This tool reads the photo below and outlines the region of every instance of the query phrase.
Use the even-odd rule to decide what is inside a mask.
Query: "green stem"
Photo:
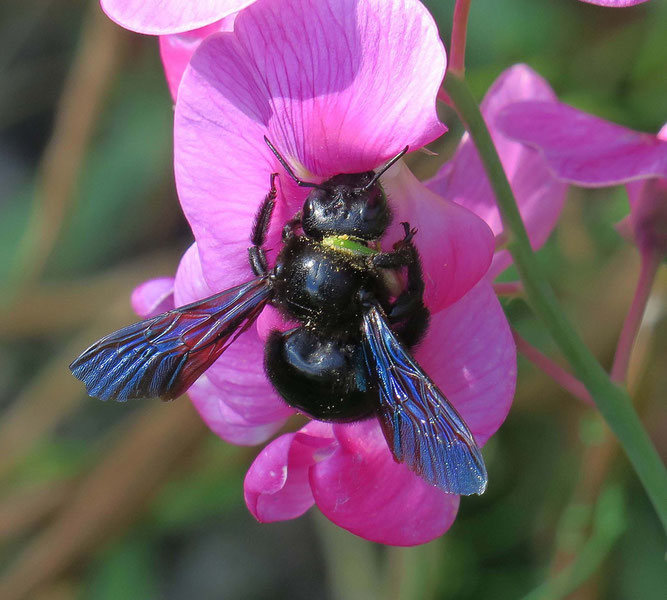
[[[600,566],[613,548],[615,543],[627,527],[627,520],[625,514],[624,501],[618,488],[608,488],[602,493],[595,509],[593,532],[591,536],[584,546],[580,548],[574,561],[552,579],[546,582],[525,596],[522,600],[557,600],[570,596],[597,572]]]
[[[517,204],[485,122],[465,80],[453,73],[448,73],[444,85],[445,90],[475,143],[494,192],[508,238],[507,245],[524,285],[527,300],[544,323],[578,378],[586,386],[601,414],[619,440],[650,498],[667,532],[667,471],[640,420],[625,389],[615,385],[584,343],[557,303],[554,292],[542,273],[536,257],[532,250]]]

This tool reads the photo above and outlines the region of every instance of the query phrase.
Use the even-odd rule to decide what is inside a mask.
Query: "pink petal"
[[[133,310],[142,318],[146,318],[158,315],[174,308],[174,277],[164,277],[149,280],[141,284],[134,289],[131,296],[131,302]]]
[[[632,6],[643,3],[649,0],[580,0],[580,1],[601,6],[610,7],[625,7]]]
[[[256,0],[198,0],[194,1],[174,0],[101,0],[102,9],[115,22],[127,29],[141,33],[159,35],[178,33],[194,30],[213,23],[252,4]]]
[[[270,172],[281,172],[281,198],[273,221],[279,224],[292,216],[303,204],[305,190],[296,190],[262,140],[266,134],[303,177],[319,181],[340,172],[356,172],[377,167],[407,145],[415,150],[445,131],[435,112],[435,95],[444,73],[445,55],[432,18],[417,0],[286,0],[279,3],[258,3],[243,11],[236,19],[234,32],[206,38],[194,56],[180,86],[175,118],[175,169],[181,203],[198,242],[207,279],[215,288],[224,272],[231,271],[238,280],[247,277],[246,251],[248,234],[255,211],[268,189]],[[268,244],[277,247],[280,227],[273,227]]]
[[[295,518],[306,512],[314,503],[309,478],[310,469],[318,462],[325,459],[332,451],[336,444],[332,434],[330,425],[314,422],[306,426],[299,432],[281,436],[266,446],[254,461],[247,473],[244,484],[244,491],[246,503],[251,513],[259,522],[270,522]]]
[[[415,357],[419,363],[445,394],[468,425],[478,444],[483,445],[500,426],[508,414],[514,393],[517,373],[515,346],[507,320],[490,283],[485,279],[454,305],[432,316],[427,335],[415,352]]]
[[[447,494],[427,483],[404,466],[395,462],[388,448],[377,420],[372,420],[346,425],[335,425],[333,429],[339,444],[330,457],[314,465],[311,471],[312,492],[318,508],[334,523],[368,540],[391,545],[409,546],[428,542],[443,534],[454,522],[460,497]]]
[[[278,423],[273,430],[277,429],[288,416],[294,413],[278,395],[267,379],[263,368],[264,354],[264,343],[259,337],[255,328],[252,327],[237,338],[217,361],[205,373],[208,383],[217,390],[217,394],[210,393],[208,398],[203,397],[203,390],[211,390],[207,385],[198,386],[200,391],[193,396],[201,415],[216,433],[222,429],[219,423],[222,415],[229,414],[230,409],[248,424],[266,426]],[[217,291],[209,288],[203,278],[196,243],[184,255],[176,275],[175,286],[175,305],[180,306],[211,295]],[[233,284],[223,285],[222,289],[228,289]],[[272,427],[264,427],[262,431],[269,431]]]
[[[176,34],[160,36],[159,41],[161,56],[169,89],[173,99],[177,98],[177,91],[184,72],[193,54],[203,40],[209,35],[223,31],[232,31],[237,13],[233,13],[219,21],[195,30]]]
[[[264,442],[276,433],[285,424],[285,419],[263,423],[259,423],[255,420],[246,418],[233,409],[226,401],[226,393],[223,387],[215,385],[205,373],[195,383],[188,391],[189,396],[202,418],[213,432],[224,440],[232,444],[252,446]]]
[[[257,332],[260,339],[265,342],[268,338],[270,333],[275,330],[278,331],[285,331],[299,324],[295,322],[290,323],[285,320],[277,309],[270,305],[268,305],[262,312],[257,320],[256,325]]]
[[[275,391],[264,372],[264,342],[253,327],[246,332],[241,335],[207,371],[207,376],[213,384],[219,387],[226,403],[243,417],[257,424],[264,424],[284,419],[294,412]]]
[[[266,86],[272,111],[270,123],[271,138],[289,159],[295,159],[309,171],[324,178],[342,172],[358,172],[376,167],[407,145],[416,150],[446,131],[436,115],[435,96],[444,76],[446,57],[435,22],[421,3],[413,0],[290,0],[256,7],[244,12],[236,27],[237,37],[257,66],[256,74]],[[268,30],[273,33],[268,41],[264,32]]]
[[[540,248],[555,226],[564,203],[567,187],[550,173],[545,160],[538,152],[505,137],[495,126],[496,115],[505,107],[513,103],[525,100],[556,101],[556,96],[546,81],[527,65],[518,64],[504,71],[490,88],[481,104],[482,113],[488,126],[514,193],[534,248]],[[427,185],[432,190],[444,197],[465,206],[486,221],[496,236],[503,232],[503,228],[495,197],[474,144],[466,133],[454,156]],[[492,279],[512,262],[509,254],[505,251],[496,254],[489,275]]]
[[[473,287],[486,273],[493,257],[494,239],[489,227],[472,212],[435,194],[418,181],[405,165],[399,163],[383,176],[382,182],[390,201],[394,219],[385,239],[393,242],[402,239],[404,232],[400,222],[407,222],[418,230],[414,240],[421,256],[426,283],[425,301],[431,312],[436,312],[457,301]],[[391,245],[383,240],[384,249],[390,249]]]
[[[523,102],[506,107],[499,115],[496,121],[497,126],[509,137],[540,150],[557,177],[572,183],[594,187],[614,185],[648,177],[667,177],[667,142],[652,134],[637,132],[593,116],[561,103]]]

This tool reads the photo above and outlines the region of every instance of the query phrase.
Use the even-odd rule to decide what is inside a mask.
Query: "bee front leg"
[[[405,233],[404,238],[398,242],[394,244],[393,251],[389,252],[380,252],[372,256],[370,260],[373,266],[380,268],[393,269],[403,267],[410,267],[415,261],[419,262],[418,252],[411,241],[417,232],[417,229],[411,229],[409,223],[404,222],[402,223]],[[419,264],[419,276],[421,273],[421,267]]]
[[[428,325],[430,315],[423,301],[424,286],[425,287],[421,262],[418,251],[412,242],[417,229],[411,229],[408,223],[402,223],[406,234],[403,239],[395,244],[393,252],[381,253],[373,256],[373,264],[380,268],[392,268],[407,267],[407,286],[395,299],[387,311],[387,318],[403,342],[410,346],[416,344],[423,335]]]
[[[263,247],[268,233],[277,195],[277,189],[275,184],[275,180],[278,174],[273,172],[270,179],[271,188],[260,206],[255,218],[251,234],[250,240],[253,245],[248,249],[249,260],[251,268],[256,276],[264,276],[268,274],[268,264],[265,251]]]

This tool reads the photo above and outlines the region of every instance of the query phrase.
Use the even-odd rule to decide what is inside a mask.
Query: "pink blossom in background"
[[[664,254],[667,246],[667,124],[657,135],[634,131],[578,110],[562,103],[526,102],[506,107],[495,121],[504,134],[541,152],[554,174],[562,180],[584,187],[602,187],[627,183],[631,215],[621,228],[631,231],[632,236],[643,254],[654,252]]]
[[[101,0],[102,9],[111,19],[126,29],[140,33],[156,35],[163,35],[187,32],[208,26],[251,5],[256,0],[197,0],[193,1],[183,0]]]
[[[408,144],[415,151],[446,131],[436,116],[435,100],[447,63],[433,18],[417,0],[286,0],[279,3],[260,0],[237,15],[233,33],[205,38],[187,67],[178,92],[175,122],[175,171],[180,200],[197,242],[184,256],[174,282],[175,305],[188,303],[252,278],[247,259],[248,238],[256,210],[268,190],[270,173],[280,172],[278,201],[268,237],[269,261],[276,257],[282,225],[300,209],[308,192],[294,185],[262,140],[266,134],[302,178],[318,183],[340,172],[359,172],[380,166]],[[400,162],[382,177],[395,219],[382,244],[388,246],[402,237],[401,220],[419,229],[415,241],[421,254],[426,280],[425,300],[432,313],[431,328],[414,355],[457,408],[481,445],[496,431],[508,413],[516,379],[516,353],[508,325],[486,275],[493,256],[494,238],[489,226],[470,210],[429,190]],[[346,425],[312,422],[297,433],[280,436],[261,452],[246,476],[245,493],[249,509],[261,522],[295,518],[315,504],[333,522],[364,538],[389,544],[410,545],[429,541],[445,532],[455,517],[460,498],[443,493],[394,461],[376,419]],[[271,387],[263,371],[264,338],[271,327],[280,325],[275,312],[266,308],[255,326],[244,332],[192,388],[189,393],[205,421],[220,436],[235,443],[256,443],[270,437],[292,412]],[[146,307],[152,306],[145,289],[142,297]]]
[[[481,104],[481,109],[513,191],[533,246],[537,249],[542,246],[556,225],[566,197],[567,185],[554,177],[550,172],[543,156],[537,151],[509,139],[500,132],[495,124],[496,117],[503,108],[514,103],[528,100],[557,101],[556,95],[546,81],[527,65],[517,64],[504,71],[491,86]],[[496,236],[502,234],[503,228],[495,197],[475,146],[466,132],[455,154],[426,185],[434,192],[469,209],[487,222]],[[495,254],[488,276],[492,279],[511,264],[511,257],[505,249]]]

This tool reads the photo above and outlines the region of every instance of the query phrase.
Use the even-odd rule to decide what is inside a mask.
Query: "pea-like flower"
[[[537,151],[507,137],[497,126],[496,119],[505,107],[528,101],[556,102],[557,97],[547,82],[527,65],[517,64],[503,72],[493,84],[482,101],[480,108],[499,155],[517,202],[533,247],[537,249],[542,246],[556,225],[565,201],[567,185],[555,177],[549,170],[545,158]],[[502,239],[503,227],[501,218],[492,189],[475,146],[469,136],[465,134],[453,158],[444,164],[435,177],[426,182],[429,189],[471,210],[487,223],[497,238]],[[509,266],[512,260],[507,250],[496,251],[488,276],[492,279]]]
[[[586,113],[559,102],[523,102],[508,107],[502,111],[496,122],[506,135],[540,152],[555,175],[561,180],[584,187],[602,187],[626,183],[631,215],[619,225],[622,231],[632,238],[645,258],[655,255],[659,261],[667,252],[667,124],[656,134],[634,131]]]
[[[248,237],[257,208],[267,192],[271,173],[280,173],[278,199],[268,237],[269,261],[276,257],[283,225],[302,207],[307,192],[290,180],[262,139],[267,136],[303,180],[319,183],[338,173],[355,173],[377,168],[407,145],[414,152],[446,131],[436,116],[435,97],[445,72],[446,56],[432,17],[417,0],[284,0],[279,3],[259,1],[237,15],[233,31],[207,36],[193,56],[179,88],[175,121],[175,165],[178,194],[197,242],[184,255],[174,280],[153,280],[136,289],[132,303],[141,315],[155,314],[173,305],[183,305],[248,280],[251,276],[247,260]],[[452,402],[481,446],[498,429],[509,411],[516,380],[516,354],[509,327],[491,286],[493,275],[507,265],[507,257],[494,255],[494,234],[500,231],[499,219],[478,156],[466,138],[454,158],[427,188],[402,163],[395,165],[381,178],[394,218],[381,244],[387,248],[402,237],[402,220],[419,230],[414,239],[421,256],[426,283],[425,301],[432,315],[428,333],[415,351],[415,358]],[[376,419],[348,424],[312,422],[299,431],[276,438],[259,454],[245,478],[245,496],[249,509],[261,522],[296,518],[315,504],[333,522],[364,538],[388,544],[409,545],[426,542],[444,533],[454,520],[460,499],[431,486],[393,458]],[[254,444],[270,438],[292,412],[271,386],[263,370],[264,343],[270,329],[283,325],[276,311],[266,308],[260,317],[189,390],[192,401],[214,433],[235,444]],[[548,174],[540,155],[494,133],[537,246],[555,224],[566,187]],[[548,86],[525,66],[517,66],[502,75],[483,104],[487,120],[507,102],[553,95]]]

